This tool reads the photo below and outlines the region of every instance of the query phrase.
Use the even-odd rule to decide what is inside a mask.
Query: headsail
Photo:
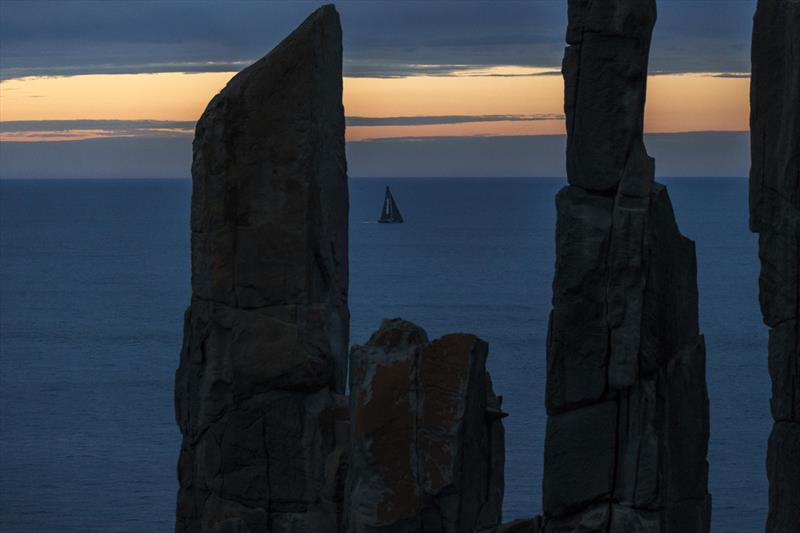
[[[385,193],[385,198],[382,211],[379,220],[380,223],[403,223],[403,218],[400,212],[388,186],[387,185]]]

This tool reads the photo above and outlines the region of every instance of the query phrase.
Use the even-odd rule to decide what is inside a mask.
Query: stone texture
[[[473,335],[454,334],[429,342],[424,330],[405,320],[385,320],[365,345],[354,347],[351,353],[350,407],[351,427],[350,466],[347,477],[345,530],[354,533],[379,532],[461,532],[494,527],[500,523],[503,491],[504,441],[501,401],[494,393],[485,366],[489,346]]]
[[[320,8],[264,58],[239,73],[211,101],[197,124],[192,167],[193,186],[191,215],[192,299],[185,316],[184,341],[175,383],[176,418],[183,436],[178,472],[180,484],[176,524],[177,532],[337,532],[347,447],[344,390],[348,343],[347,274],[347,226],[348,206],[341,76],[342,50],[339,16],[331,5]]]
[[[617,402],[609,401],[554,415],[548,417],[545,446],[545,467],[543,483],[543,508],[546,517],[567,514],[599,498],[609,496],[613,489],[616,457],[616,430]]]
[[[541,529],[541,517],[536,517],[532,518],[520,519],[488,529],[484,529],[479,533],[540,533]]]
[[[565,103],[568,136],[567,153],[567,171],[570,184],[592,191],[615,191],[623,179],[630,176],[625,187],[647,192],[646,178],[653,176],[653,161],[647,155],[643,142],[643,123],[650,39],[656,16],[655,0],[569,0],[568,47],[564,55]]]
[[[768,442],[767,465],[767,472],[770,485],[769,494],[770,509],[767,524],[767,531],[771,533],[783,533],[796,532],[799,524],[798,517],[800,510],[800,492],[798,492],[798,480],[800,480],[800,424],[794,421],[777,421],[774,426]]]
[[[192,287],[195,300],[210,301],[245,310],[283,306],[318,307],[319,322],[302,332],[303,343],[316,344],[326,353],[338,390],[344,391],[348,342],[347,279],[347,219],[348,207],[341,77],[341,32],[336,10],[327,5],[316,12],[269,54],[234,77],[222,91],[211,100],[196,127],[192,168],[193,184],[191,219],[192,239]]]
[[[628,506],[602,503],[590,507],[581,513],[553,519],[548,521],[546,531],[558,533],[606,533],[610,531],[617,533],[636,533],[654,531],[660,531],[659,516],[658,511],[630,509]],[[684,531],[668,529],[668,531]],[[685,531],[694,531],[690,529]]]
[[[800,523],[800,418],[800,335],[798,327],[798,308],[800,301],[800,134],[800,4],[798,0],[759,0],[755,17],[752,45],[751,114],[752,167],[750,177],[750,224],[752,230],[759,233],[759,255],[761,260],[760,301],[765,323],[771,328],[768,352],[772,389],[771,409],[775,424],[768,446],[768,476],[770,481],[768,533],[796,532]]]
[[[694,243],[680,234],[666,188],[654,182],[654,162],[644,149],[642,130],[649,46],[656,15],[653,0],[569,0],[568,47],[564,58],[565,99],[568,133],[568,185],[557,195],[556,268],[548,344],[546,405],[548,411],[543,488],[543,531],[564,533],[613,532],[705,533],[709,530],[710,500],[707,490],[708,403],[705,376],[705,345],[698,327],[698,300]]]

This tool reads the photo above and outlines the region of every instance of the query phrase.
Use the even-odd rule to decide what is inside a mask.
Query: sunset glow
[[[197,120],[211,97],[219,91],[235,73],[228,72],[194,74],[180,73],[86,75],[66,77],[39,77],[15,79],[0,82],[0,121],[30,120],[124,119],[183,120]]]
[[[14,79],[0,82],[0,121],[103,119],[195,121],[211,97],[220,90],[235,72],[193,74],[179,73],[38,77]],[[499,66],[488,69],[466,69],[447,76],[414,76],[398,78],[344,78],[344,105],[347,116],[372,117],[404,117],[458,115],[560,115],[563,111],[563,80],[556,70]],[[748,109],[749,77],[706,74],[650,76],[645,126],[648,133],[659,133],[694,131],[746,131],[748,127]],[[429,125],[411,125],[349,126],[346,138],[351,141],[396,137],[560,134],[564,132],[563,120],[484,121]],[[98,130],[78,131],[0,133],[0,139],[7,141],[40,141],[91,138],[125,134]],[[151,133],[191,135],[191,129]]]
[[[651,76],[648,81],[648,92],[645,119],[645,131],[652,133],[663,133],[689,131],[749,131],[749,105],[750,77],[727,77],[711,74],[684,74],[682,75],[661,75]]]

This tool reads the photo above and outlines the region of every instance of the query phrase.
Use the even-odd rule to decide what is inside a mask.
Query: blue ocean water
[[[181,339],[182,314],[189,297],[188,212],[191,186],[187,180],[1,181],[0,186],[0,532],[167,532],[173,527],[179,433],[173,421],[172,381]],[[434,337],[453,331],[475,332],[490,343],[489,365],[497,392],[505,397],[507,446],[506,520],[540,512],[544,427],[545,340],[553,271],[554,197],[563,179],[355,179],[351,181],[351,341],[364,342],[383,317],[399,316],[418,322]],[[763,529],[766,513],[765,445],[770,427],[766,357],[767,337],[757,306],[758,246],[747,228],[747,187],[745,179],[666,179],[682,231],[697,241],[702,326],[708,344],[708,376],[712,422],[710,449],[714,533],[750,533]],[[390,185],[407,222],[402,225],[376,225],[386,184]]]

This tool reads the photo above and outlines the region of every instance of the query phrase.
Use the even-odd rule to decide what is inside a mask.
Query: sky
[[[0,0],[0,177],[65,177],[69,174],[102,177],[188,177],[193,127],[208,101],[237,72],[266,53],[304,19],[321,2],[116,2],[49,2]],[[350,175],[357,176],[424,176],[455,175],[510,176],[563,175],[563,83],[560,73],[566,23],[565,0],[527,0],[483,2],[339,2],[344,44],[344,95]],[[661,0],[651,53],[645,128],[660,175],[746,175],[747,151],[750,33],[756,0]],[[142,162],[129,169],[113,167],[120,157]]]

